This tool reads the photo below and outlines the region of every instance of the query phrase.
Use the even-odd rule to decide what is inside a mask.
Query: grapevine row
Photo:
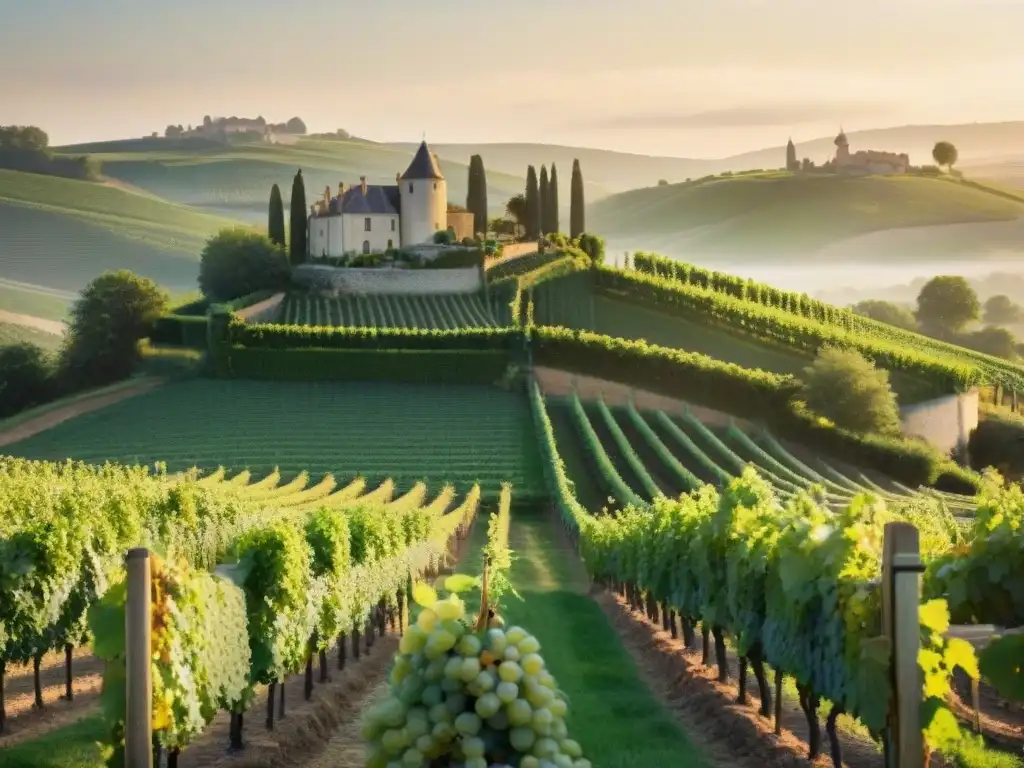
[[[289,297],[283,316],[285,324],[302,326],[351,327],[366,327],[446,330],[474,327],[491,327],[497,324],[478,294],[442,294],[434,296],[374,294],[333,299],[303,295]]]

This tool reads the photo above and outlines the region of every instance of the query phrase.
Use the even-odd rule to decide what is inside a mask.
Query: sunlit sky
[[[145,135],[170,123],[198,123],[204,114],[256,116],[280,122],[298,114],[314,132],[339,128],[379,141],[415,141],[424,133],[434,142],[547,142],[689,157],[714,157],[832,134],[840,123],[849,131],[911,123],[946,123],[1024,119],[1024,0],[521,0],[511,3],[481,0],[0,0],[0,123],[37,124],[48,131],[54,144]]]

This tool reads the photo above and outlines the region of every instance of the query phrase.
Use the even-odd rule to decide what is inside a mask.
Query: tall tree
[[[539,235],[540,223],[539,191],[537,175],[534,167],[530,165],[527,172],[526,193],[526,209],[525,235],[527,239],[536,239]]]
[[[560,223],[558,186],[557,169],[553,162],[549,179],[547,199],[549,214],[548,225],[550,233],[556,233],[560,231]]]
[[[923,329],[928,333],[946,338],[961,331],[967,324],[979,317],[981,306],[976,293],[964,277],[958,276],[937,276],[923,286],[917,299],[918,307],[916,316]]]
[[[940,141],[935,144],[932,153],[933,158],[937,164],[941,166],[945,165],[950,172],[953,166],[958,161],[958,151],[954,144],[947,141]]]
[[[796,148],[791,138],[790,138],[787,145],[786,156],[786,170],[793,171],[799,170],[800,164],[797,159]]]
[[[527,217],[527,205],[525,195],[519,194],[509,199],[505,207],[506,216],[514,222],[514,236],[519,237],[521,227],[525,233]]]
[[[570,222],[570,237],[575,239],[585,232],[585,218],[584,183],[578,159],[574,159],[571,179]]]
[[[307,212],[304,182],[301,169],[299,169],[294,177],[292,189],[290,209],[290,245],[289,252],[291,263],[295,265],[305,262],[307,258]]]
[[[467,199],[466,208],[474,214],[474,233],[486,233],[488,228],[487,214],[488,210],[486,175],[481,155],[473,155],[470,160]]]
[[[272,186],[269,204],[268,235],[269,239],[274,243],[284,249],[286,245],[284,217],[282,196],[278,185],[276,183]]]
[[[539,186],[540,232],[543,234],[550,232],[549,225],[549,216],[548,201],[549,185],[548,174],[546,166],[542,165],[539,181]]]

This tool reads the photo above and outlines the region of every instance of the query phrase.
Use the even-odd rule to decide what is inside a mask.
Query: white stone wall
[[[285,293],[278,293],[267,299],[235,312],[236,316],[248,322],[257,323],[263,323],[276,322],[279,320]]]
[[[901,421],[903,433],[909,437],[918,437],[944,452],[949,452],[966,444],[972,431],[978,426],[979,416],[979,391],[975,389],[967,393],[947,396],[901,408]]]
[[[332,216],[314,217],[310,220],[309,249],[310,254],[315,257],[326,256],[337,257],[349,253],[364,253],[364,242],[369,242],[369,251],[374,252],[383,252],[390,247],[401,248],[399,216],[388,214],[346,214]],[[369,217],[371,228],[368,233],[365,229],[365,221]]]
[[[475,293],[483,289],[480,270],[475,267],[451,269],[334,268],[326,266],[306,264],[296,268],[293,274],[294,281],[303,286],[319,290],[334,290],[340,293],[375,294],[428,294]]]
[[[436,231],[447,228],[447,189],[445,180],[413,180],[400,181],[401,213],[401,242],[404,247],[432,241],[433,236]]]

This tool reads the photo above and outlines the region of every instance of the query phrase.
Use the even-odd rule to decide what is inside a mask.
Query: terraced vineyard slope
[[[477,294],[371,294],[367,295],[347,294],[338,298],[328,298],[294,293],[286,300],[281,318],[282,323],[295,325],[314,326],[443,329],[475,327],[498,327],[494,315],[482,296]]]

